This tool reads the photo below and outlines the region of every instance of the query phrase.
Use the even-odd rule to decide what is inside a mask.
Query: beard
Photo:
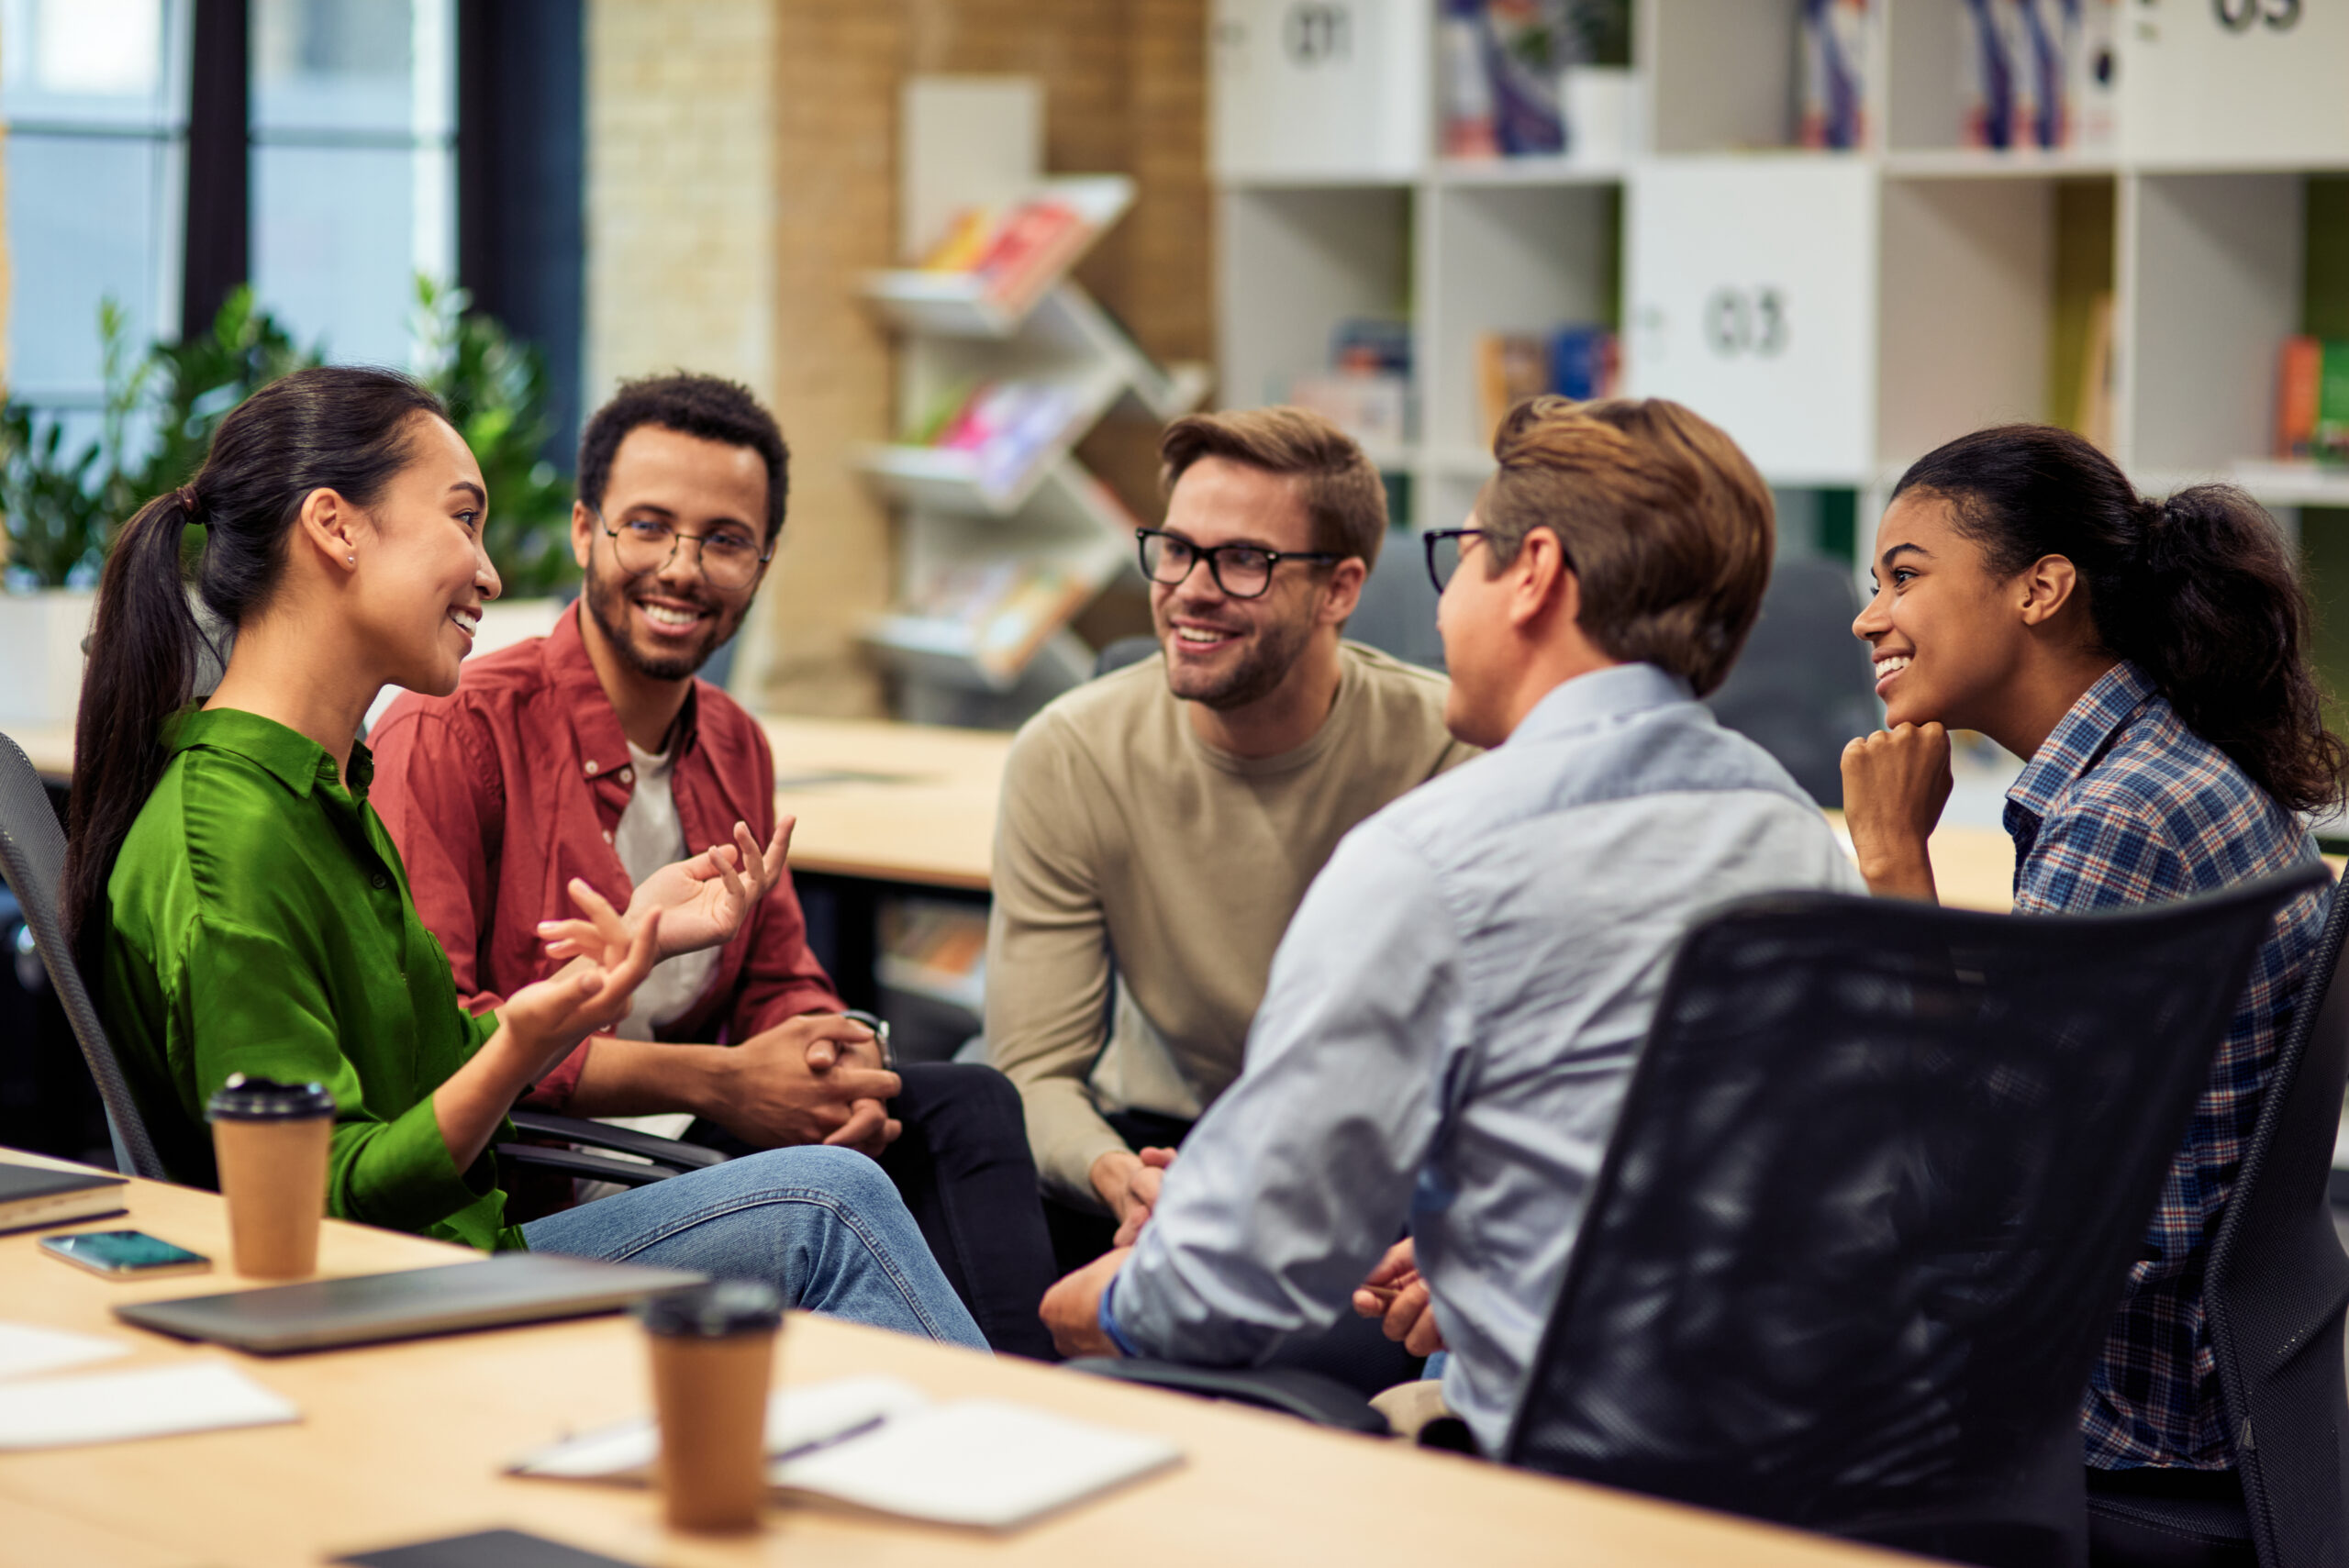
[[[1310,620],[1272,622],[1255,628],[1240,646],[1235,658],[1219,673],[1183,669],[1170,653],[1168,663],[1170,692],[1179,699],[1195,701],[1214,711],[1230,711],[1259,701],[1277,688],[1306,651],[1314,628]],[[1161,633],[1162,645],[1174,640],[1170,627]]]
[[[729,611],[703,587],[689,594],[669,592],[665,596],[690,600],[697,609],[710,612],[698,642],[684,650],[653,651],[640,646],[633,634],[628,591],[638,579],[605,575],[592,555],[582,589],[586,609],[623,662],[640,674],[654,680],[675,681],[689,678],[735,633],[747,612],[748,601]]]

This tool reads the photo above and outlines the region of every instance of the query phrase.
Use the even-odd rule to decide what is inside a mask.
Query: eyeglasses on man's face
[[[1464,540],[1484,538],[1485,530],[1474,528],[1424,530],[1422,537],[1428,573],[1439,595],[1443,593],[1449,582],[1459,568],[1465,548]]]
[[[1136,530],[1141,569],[1147,580],[1171,587],[1184,583],[1203,558],[1218,588],[1229,597],[1245,599],[1262,596],[1270,587],[1275,567],[1285,560],[1330,563],[1342,558],[1334,552],[1280,551],[1246,543],[1201,548],[1182,536],[1160,529],[1140,528]]]
[[[729,591],[748,586],[772,555],[746,528],[725,524],[700,535],[683,533],[665,518],[648,516],[625,517],[616,528],[606,520],[598,508],[589,506],[604,532],[613,539],[616,559],[622,572],[632,577],[664,570],[684,542],[694,542],[701,573],[713,588]]]

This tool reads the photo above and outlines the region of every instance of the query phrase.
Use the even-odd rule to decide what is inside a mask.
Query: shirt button
[[[599,764],[595,761],[591,759],[584,762],[584,772],[587,776],[592,777],[596,776],[599,770]]]
[[[372,875],[371,884],[373,888],[379,891],[386,889],[389,885],[389,879],[386,874],[379,871]]]
[[[603,831],[603,839],[608,844],[614,842],[615,836],[613,832],[607,829]]]
[[[624,766],[617,775],[619,781],[625,784],[631,784],[634,776],[632,767]]]

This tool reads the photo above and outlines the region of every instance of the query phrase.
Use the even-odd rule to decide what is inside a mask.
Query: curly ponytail
[[[2324,729],[2319,687],[2307,659],[2310,613],[2287,540],[2268,514],[2243,490],[2225,484],[2195,485],[2161,501],[2139,497],[2113,461],[2082,437],[2054,426],[2011,425],[1976,431],[1930,453],[1907,470],[1893,495],[1920,491],[1950,502],[1959,531],[1983,546],[1990,571],[2008,578],[2049,554],[2065,556],[2080,573],[2093,626],[2105,651],[2137,664],[2190,728],[2226,753],[2254,783],[2288,809],[2312,812],[2338,803],[2349,767],[2349,743]]]
[[[285,537],[311,492],[330,488],[358,506],[371,504],[409,459],[411,421],[419,414],[448,417],[437,397],[403,374],[356,366],[299,371],[257,392],[221,422],[204,466],[193,481],[147,503],[117,534],[101,574],[78,713],[62,903],[67,927],[87,962],[114,861],[166,765],[164,723],[191,700],[205,635],[190,601],[183,549],[190,523],[205,528],[194,584],[206,609],[231,628],[264,606],[275,590],[286,562]]]

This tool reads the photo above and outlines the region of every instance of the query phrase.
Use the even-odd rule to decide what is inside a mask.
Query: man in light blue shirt
[[[1499,467],[1465,528],[1428,536],[1452,685],[1445,720],[1457,738],[1495,750],[1402,797],[1350,833],[1311,887],[1280,945],[1238,1081],[1197,1126],[1137,1241],[1056,1284],[1042,1311],[1063,1351],[1247,1366],[1327,1330],[1367,1277],[1394,1332],[1450,1348],[1443,1396],[1488,1453],[1502,1447],[1674,949],[1695,917],[1725,898],[1789,889],[1864,890],[1816,806],[1778,764],[1694,700],[1721,681],[1756,617],[1775,543],[1768,490],[1728,437],[1676,404],[1540,398],[1515,409],[1495,440]]]

